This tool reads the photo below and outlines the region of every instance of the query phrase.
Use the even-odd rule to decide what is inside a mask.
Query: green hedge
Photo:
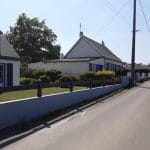
[[[84,73],[86,74],[81,74],[80,76],[80,80],[82,80],[87,81],[91,79],[92,80],[96,80],[96,76],[95,73]]]
[[[38,80],[33,78],[28,78],[22,77],[24,78],[20,78],[20,84],[23,85],[36,84],[37,84]]]
[[[42,75],[44,76],[40,76],[39,80],[43,83],[47,83],[50,82],[50,77],[46,75]]]
[[[114,79],[115,75],[116,74],[112,71],[108,71],[104,70],[103,71],[99,71],[95,73],[89,73],[81,74],[80,76],[80,80],[88,81],[89,80],[105,80]]]
[[[50,77],[50,80],[54,82],[60,78],[61,76],[61,72],[57,70],[49,70],[51,71],[46,71],[46,73],[45,74]]]
[[[42,80],[45,80],[43,78],[49,78],[51,82],[52,80],[54,82],[59,79],[61,75],[61,72],[57,70],[52,70],[48,71],[43,69],[29,69],[25,72],[27,73],[24,73],[24,77],[27,78],[31,78],[38,79],[42,78]]]
[[[78,81],[80,80],[75,77],[71,76],[62,75],[59,79],[59,81],[64,82],[74,81]]]
[[[104,71],[100,71],[96,72],[96,79],[101,80],[113,80],[115,76],[115,73],[112,71],[102,70]]]

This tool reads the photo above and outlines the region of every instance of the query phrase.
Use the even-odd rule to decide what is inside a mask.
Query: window
[[[89,66],[89,71],[95,71],[93,72],[102,71],[103,67],[103,66],[98,64],[94,64],[90,63]]]
[[[95,71],[95,64],[90,63],[89,66],[89,71]]]
[[[0,64],[0,83],[4,82],[3,81],[3,66],[4,65]]]
[[[112,66],[110,63],[107,63],[106,66],[106,70],[111,70]]]
[[[89,71],[93,71],[92,68],[92,64],[90,62],[89,67]]]
[[[96,63],[96,73],[98,71],[102,71],[102,65],[97,65]]]

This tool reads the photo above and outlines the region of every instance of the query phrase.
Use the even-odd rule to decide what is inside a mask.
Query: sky
[[[72,47],[79,38],[80,26],[80,22],[82,26],[81,30],[83,31],[84,35],[89,37],[98,42],[104,41],[106,46],[114,53],[124,61],[130,63],[131,61],[132,39],[132,32],[133,0],[12,0],[0,0],[0,17],[1,21],[0,25],[0,29],[5,33],[8,31],[10,26],[14,26],[19,15],[25,13],[29,18],[37,17],[41,20],[46,19],[46,25],[53,30],[53,31],[57,36],[57,44],[61,44],[61,53],[66,54],[68,50]],[[150,63],[150,32],[147,28],[139,3],[139,0],[137,0],[137,30],[141,30],[136,34],[136,62],[146,64]],[[141,0],[147,20],[148,25],[150,26],[150,0]]]

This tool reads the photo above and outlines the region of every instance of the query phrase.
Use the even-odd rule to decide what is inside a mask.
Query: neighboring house
[[[146,65],[139,63],[141,64],[135,64],[135,70],[136,76],[141,77],[150,77],[150,66]],[[126,64],[126,68],[127,76],[131,77],[131,65],[130,64]]]
[[[15,50],[10,44],[6,38],[0,30],[0,87],[15,86],[19,85],[20,73],[20,57],[16,52]]]
[[[64,74],[70,75],[77,76],[84,73],[91,72],[95,72],[103,70],[111,70],[115,72],[122,69],[124,64],[123,63],[120,58],[119,58],[114,54],[106,47],[104,42],[102,40],[102,44],[99,43],[83,35],[83,32],[80,32],[80,37],[79,39],[69,51],[65,56],[64,58],[58,60],[54,60],[48,61],[45,63],[41,62],[29,64],[29,68],[37,69],[41,69],[42,68],[47,70],[54,69],[59,70]]]

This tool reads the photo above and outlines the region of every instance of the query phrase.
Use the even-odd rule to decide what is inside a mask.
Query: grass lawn
[[[9,92],[5,92],[1,94],[0,95],[0,102],[2,102],[7,101],[20,99],[32,97],[36,97],[37,93],[37,90],[35,89],[31,90],[27,90],[17,91]],[[60,88],[52,87],[50,88],[43,88],[42,93],[42,95],[47,95],[59,93],[66,92],[70,90],[67,88]],[[79,90],[87,88],[85,87],[76,87],[78,86],[74,87],[74,90]]]

